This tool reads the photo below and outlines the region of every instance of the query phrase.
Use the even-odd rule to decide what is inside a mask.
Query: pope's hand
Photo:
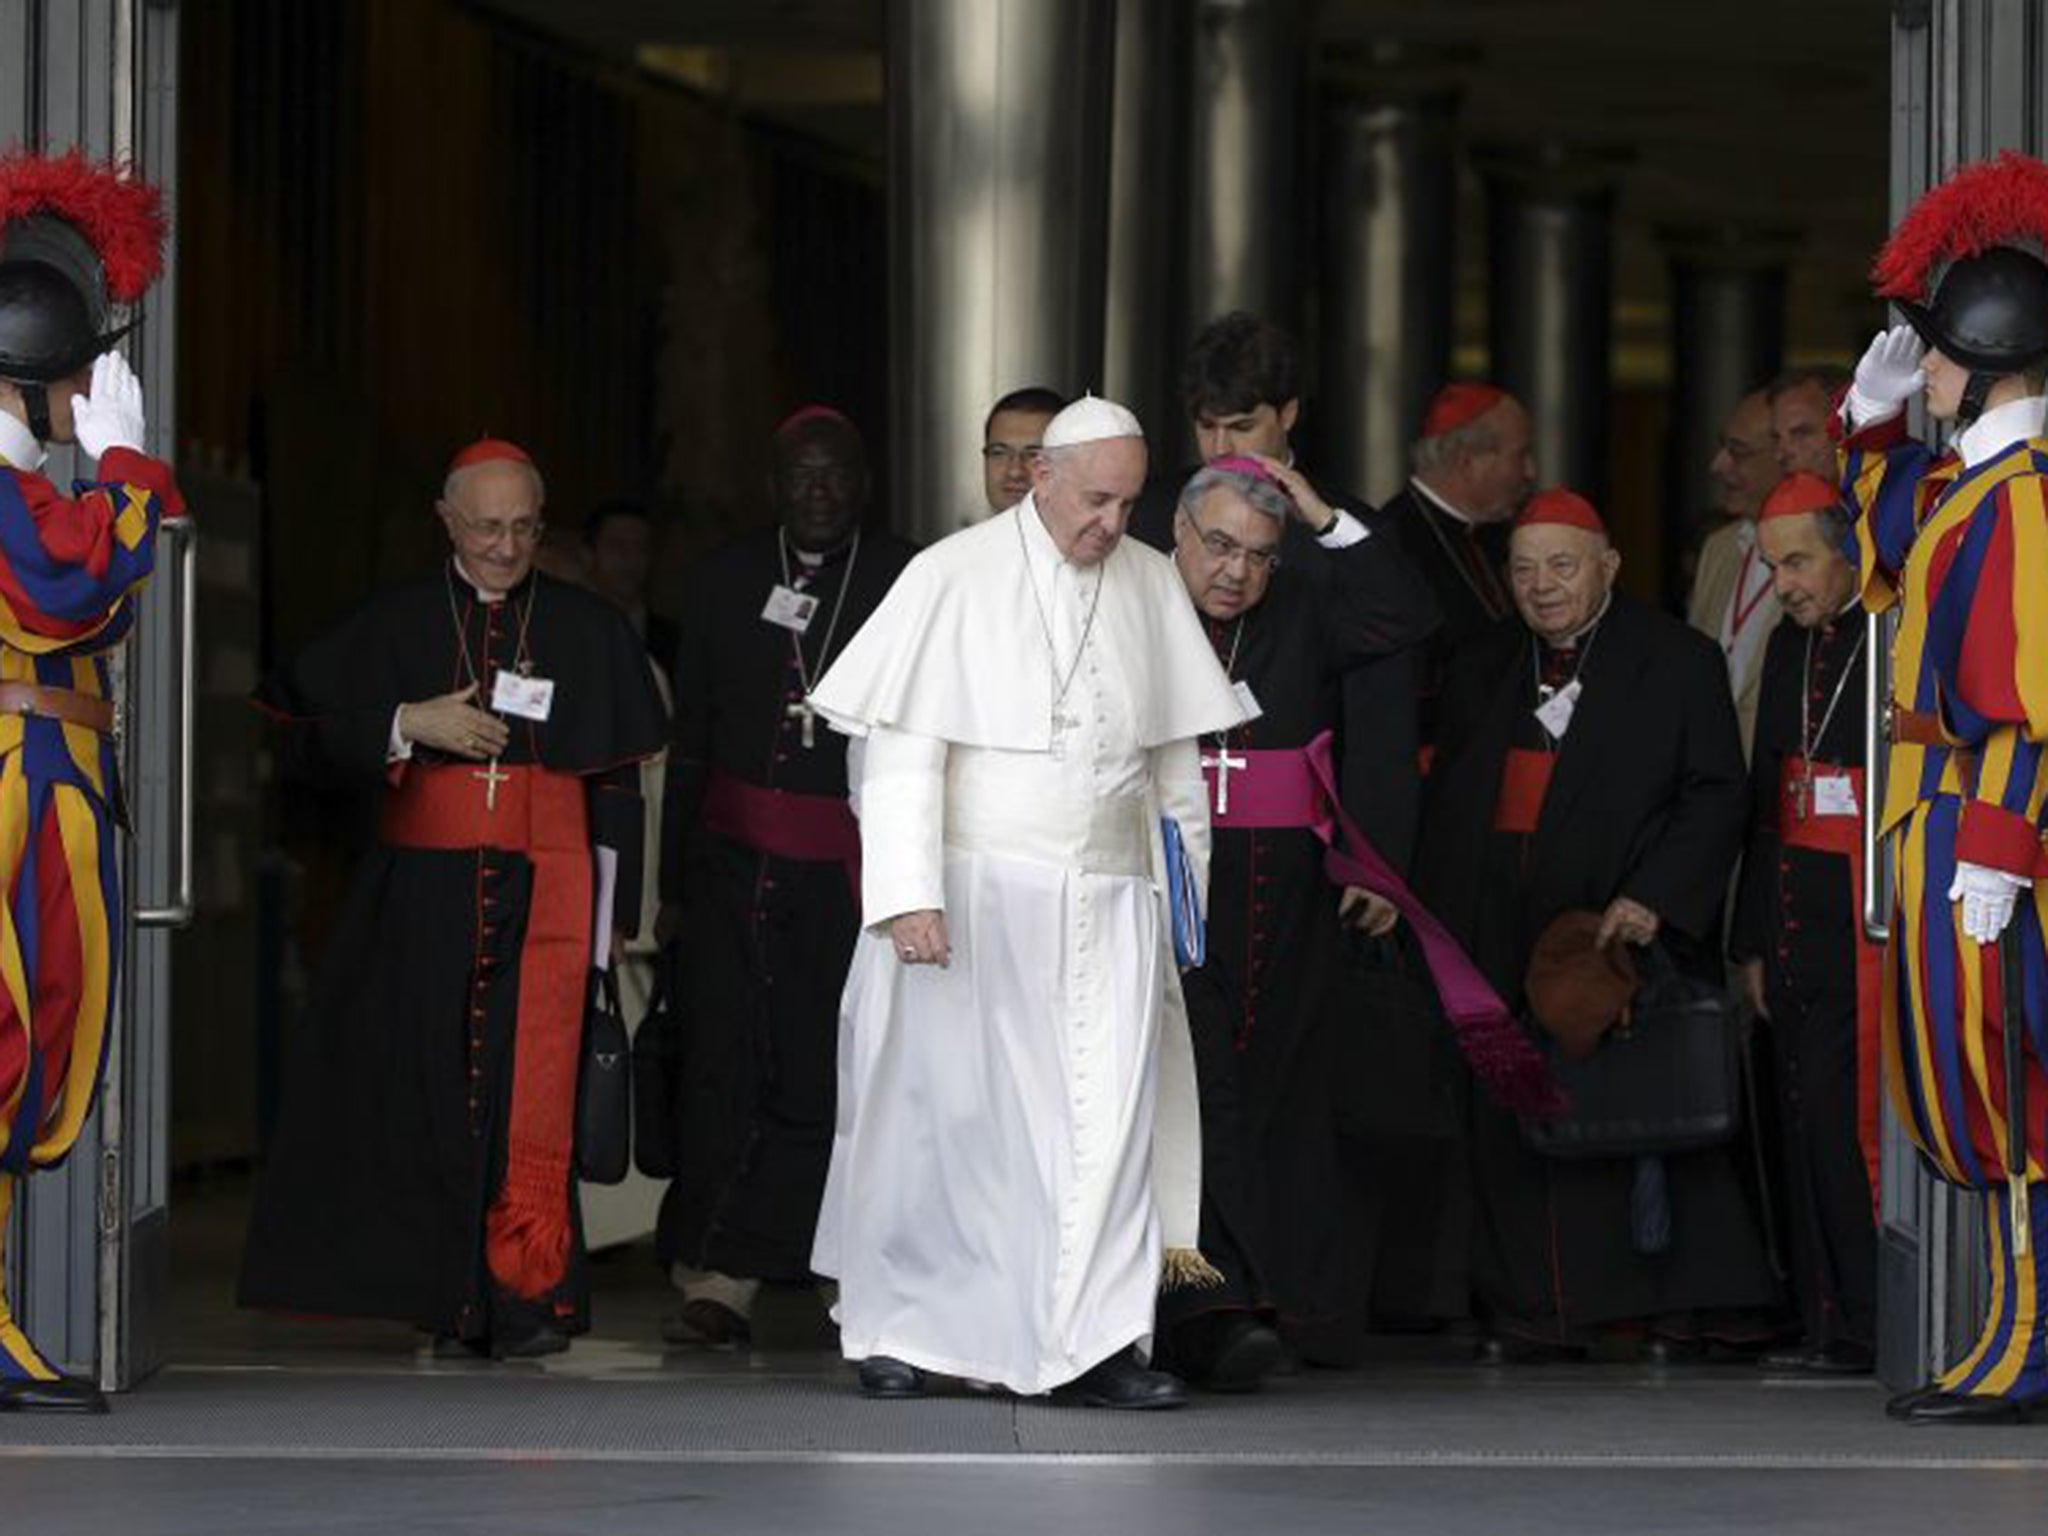
[[[1948,894],[1949,899],[1960,903],[1963,930],[1970,939],[1981,945],[1995,942],[2011,921],[2019,892],[2032,884],[2027,879],[2004,871],[1959,860]]]
[[[146,434],[142,385],[121,354],[111,350],[101,355],[94,364],[88,396],[72,395],[71,404],[74,439],[85,452],[96,459],[116,447],[142,452]]]
[[[1596,939],[1597,946],[1603,948],[1618,939],[1634,945],[1647,945],[1655,939],[1662,922],[1655,912],[1639,903],[1625,897],[1617,897],[1606,910]]]
[[[1926,386],[1922,363],[1927,347],[1910,325],[1900,324],[1876,335],[1857,365],[1846,402],[1851,427],[1861,427],[1888,418],[1902,408],[1905,402]]]
[[[942,911],[928,909],[902,915],[892,920],[890,927],[891,942],[899,961],[904,964],[935,964],[944,969],[950,963],[950,949],[946,923]]]
[[[1391,932],[1399,921],[1399,911],[1390,900],[1359,887],[1346,887],[1340,900],[1339,917],[1369,937],[1382,937]]]
[[[502,719],[474,706],[478,685],[474,683],[459,691],[419,702],[401,705],[398,718],[398,731],[405,741],[459,757],[480,761],[499,757],[509,741],[509,728]]]
[[[1765,967],[1762,959],[1752,959],[1740,963],[1740,971],[1744,990],[1753,1012],[1757,1017],[1766,1021],[1770,1019],[1767,997]]]
[[[1297,519],[1313,533],[1323,533],[1334,523],[1336,514],[1299,470],[1270,455],[1249,455],[1266,470],[1280,486],[1290,499]]]

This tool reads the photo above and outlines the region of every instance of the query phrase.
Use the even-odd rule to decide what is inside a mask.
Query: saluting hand
[[[474,682],[464,689],[420,702],[401,705],[398,720],[399,734],[409,743],[479,762],[499,756],[509,742],[509,728],[502,719],[474,705],[479,686]]]

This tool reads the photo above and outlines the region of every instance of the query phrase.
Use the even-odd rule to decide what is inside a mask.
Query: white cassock
[[[878,1355],[1035,1394],[1068,1381],[1134,1342],[1148,1348],[1167,1249],[1193,1256],[1199,1224],[1199,1123],[1192,1062],[1161,882],[1161,817],[1178,821],[1198,882],[1206,879],[1210,828],[1196,739],[1245,719],[1169,559],[1128,539],[1092,570],[1065,563],[1028,498],[1016,509],[951,536],[919,555],[818,687],[811,702],[835,727],[865,739],[859,780],[864,922],[842,1003],[837,1131],[812,1264],[840,1282],[838,1317],[846,1357]],[[923,908],[945,911],[951,968],[901,963],[887,920]],[[1055,665],[1065,691],[1054,732]],[[1104,585],[1092,630],[1087,619],[1097,580]]]

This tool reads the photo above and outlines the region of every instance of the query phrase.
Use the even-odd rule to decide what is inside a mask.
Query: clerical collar
[[[0,460],[17,469],[32,473],[40,472],[46,458],[44,448],[25,424],[7,412],[0,411]]]
[[[2048,397],[2033,395],[2009,401],[1982,414],[1956,439],[1956,448],[1966,468],[1972,468],[1996,456],[2014,444],[2042,435],[2044,410],[2048,408]]]
[[[451,555],[450,562],[455,573],[472,591],[478,600],[486,605],[494,605],[502,601],[534,579],[534,571],[531,566],[524,577],[509,592],[495,593],[486,590],[463,565],[459,555]]]
[[[1579,630],[1559,641],[1544,640],[1544,644],[1551,650],[1568,651],[1574,649],[1599,626],[1611,606],[1612,592],[1611,587],[1594,617]]]
[[[1476,526],[1476,519],[1460,510],[1419,478],[1411,477],[1409,483],[1425,500],[1456,521],[1468,527]]]

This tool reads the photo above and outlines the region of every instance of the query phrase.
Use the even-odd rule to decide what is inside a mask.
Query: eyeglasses
[[[473,519],[451,506],[449,510],[457,525],[468,538],[480,545],[496,544],[508,538],[516,544],[531,544],[537,541],[544,532],[545,522],[539,517],[520,518],[509,522]]]
[[[1238,555],[1244,558],[1248,570],[1270,573],[1280,565],[1281,557],[1277,549],[1256,549],[1242,543],[1219,531],[1202,528],[1190,513],[1182,513],[1190,527],[1194,529],[1200,542],[1208,555],[1219,563],[1226,564]]]
[[[991,441],[981,451],[985,462],[992,464],[1027,464],[1037,457],[1042,450],[1039,444],[1017,445]]]

